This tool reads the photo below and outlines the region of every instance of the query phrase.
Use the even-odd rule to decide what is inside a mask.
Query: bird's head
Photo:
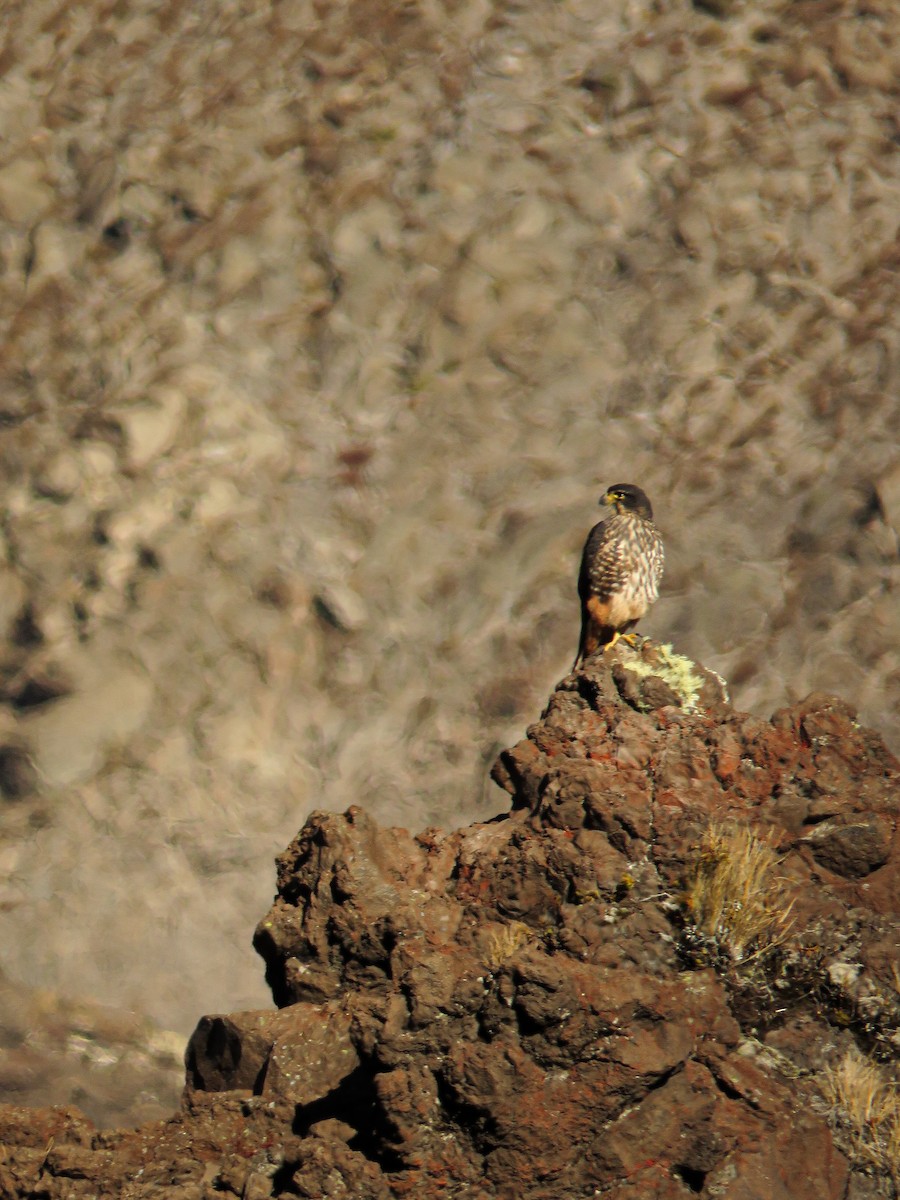
[[[642,489],[632,484],[615,484],[609,488],[601,498],[600,503],[614,508],[617,514],[633,513],[648,520],[652,519],[652,508],[648,498]]]

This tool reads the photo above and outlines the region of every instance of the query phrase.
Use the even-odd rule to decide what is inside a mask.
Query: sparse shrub
[[[887,1078],[883,1069],[856,1050],[849,1050],[836,1067],[827,1069],[823,1091],[831,1109],[830,1120],[833,1127],[847,1139],[849,1152],[857,1165],[890,1175],[896,1191],[900,1177],[900,1095],[896,1082]]]
[[[682,907],[690,926],[701,939],[706,939],[720,953],[725,952],[732,961],[740,963],[767,952],[783,942],[790,930],[792,901],[786,903],[775,872],[779,859],[771,845],[742,826],[728,829],[713,825],[707,830],[700,845],[698,857],[688,878],[682,897]]]

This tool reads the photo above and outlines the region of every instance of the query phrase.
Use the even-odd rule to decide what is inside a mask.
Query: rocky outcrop
[[[188,1045],[186,1094],[178,1115],[133,1132],[96,1135],[72,1112],[6,1110],[2,1132],[10,1148],[0,1181],[0,1196],[236,1196],[544,1198],[578,1196],[823,1200],[892,1194],[890,1156],[869,1155],[864,1174],[848,1112],[835,1102],[838,1065],[861,1053],[889,1065],[900,1051],[900,980],[897,975],[898,763],[839,699],[817,694],[764,720],[733,710],[720,678],[663,647],[645,643],[636,651],[624,645],[563,680],[525,739],[500,755],[492,775],[512,799],[509,813],[455,832],[383,829],[358,806],[341,815],[314,813],[278,860],[278,896],[254,936],[278,1010],[203,1017]]]
[[[900,428],[897,94],[900,77],[900,8],[895,0],[541,0],[501,4],[478,0],[283,0],[244,4],[34,0],[3,4],[0,155],[0,480],[0,943],[10,979],[66,997],[92,997],[186,1034],[209,1003],[208,979],[228,980],[215,1005],[251,1009],[270,1002],[244,937],[267,903],[264,865],[313,808],[362,804],[383,825],[458,827],[492,813],[474,778],[535,713],[577,645],[577,560],[603,488],[625,476],[648,491],[668,548],[665,589],[642,628],[719,667],[741,706],[763,714],[812,690],[840,691],[900,751],[900,462],[890,430]]]

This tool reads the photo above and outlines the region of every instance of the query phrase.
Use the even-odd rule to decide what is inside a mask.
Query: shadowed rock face
[[[841,700],[817,694],[765,721],[733,710],[717,675],[646,641],[637,651],[621,646],[560,682],[541,719],[494,764],[493,778],[512,797],[509,813],[458,831],[382,829],[361,808],[312,815],[278,861],[278,896],[254,935],[279,1010],[203,1017],[187,1048],[187,1090],[178,1115],[134,1132],[94,1135],[77,1113],[5,1110],[0,1134],[13,1148],[1,1182],[10,1196],[175,1195],[414,1197],[740,1197],[749,1200],[836,1200],[846,1195],[852,1164],[833,1135],[822,1094],[825,1069],[855,1044],[886,1059],[896,1053],[900,1014],[897,980],[897,761]],[[739,845],[756,849],[769,866],[710,923],[698,882],[740,862]],[[854,1196],[879,1195],[880,1177],[856,1175]]]

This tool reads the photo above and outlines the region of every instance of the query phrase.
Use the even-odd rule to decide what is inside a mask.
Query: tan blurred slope
[[[176,1106],[183,1087],[184,1040],[180,1035],[157,1029],[138,1016],[86,1001],[70,1001],[14,984],[0,975],[0,1097],[4,1103],[31,1106],[74,1104],[98,1125],[135,1125],[167,1116]]]
[[[4,678],[0,778],[9,799],[3,819],[0,931],[14,978],[132,1006],[187,1029],[199,1011],[264,1003],[247,932],[273,890],[270,859],[310,808],[363,803],[385,824],[447,825],[497,809],[484,769],[570,663],[577,637],[576,562],[601,488],[620,479],[639,482],[653,498],[670,562],[662,599],[641,628],[716,667],[734,686],[736,703],[762,713],[811,689],[836,689],[898,745],[898,277],[900,15],[894,5],[732,4],[711,12],[685,4],[541,2],[510,10],[472,2],[117,6],[39,1],[9,6],[0,79],[3,367],[0,390],[4,500],[0,610]]]

